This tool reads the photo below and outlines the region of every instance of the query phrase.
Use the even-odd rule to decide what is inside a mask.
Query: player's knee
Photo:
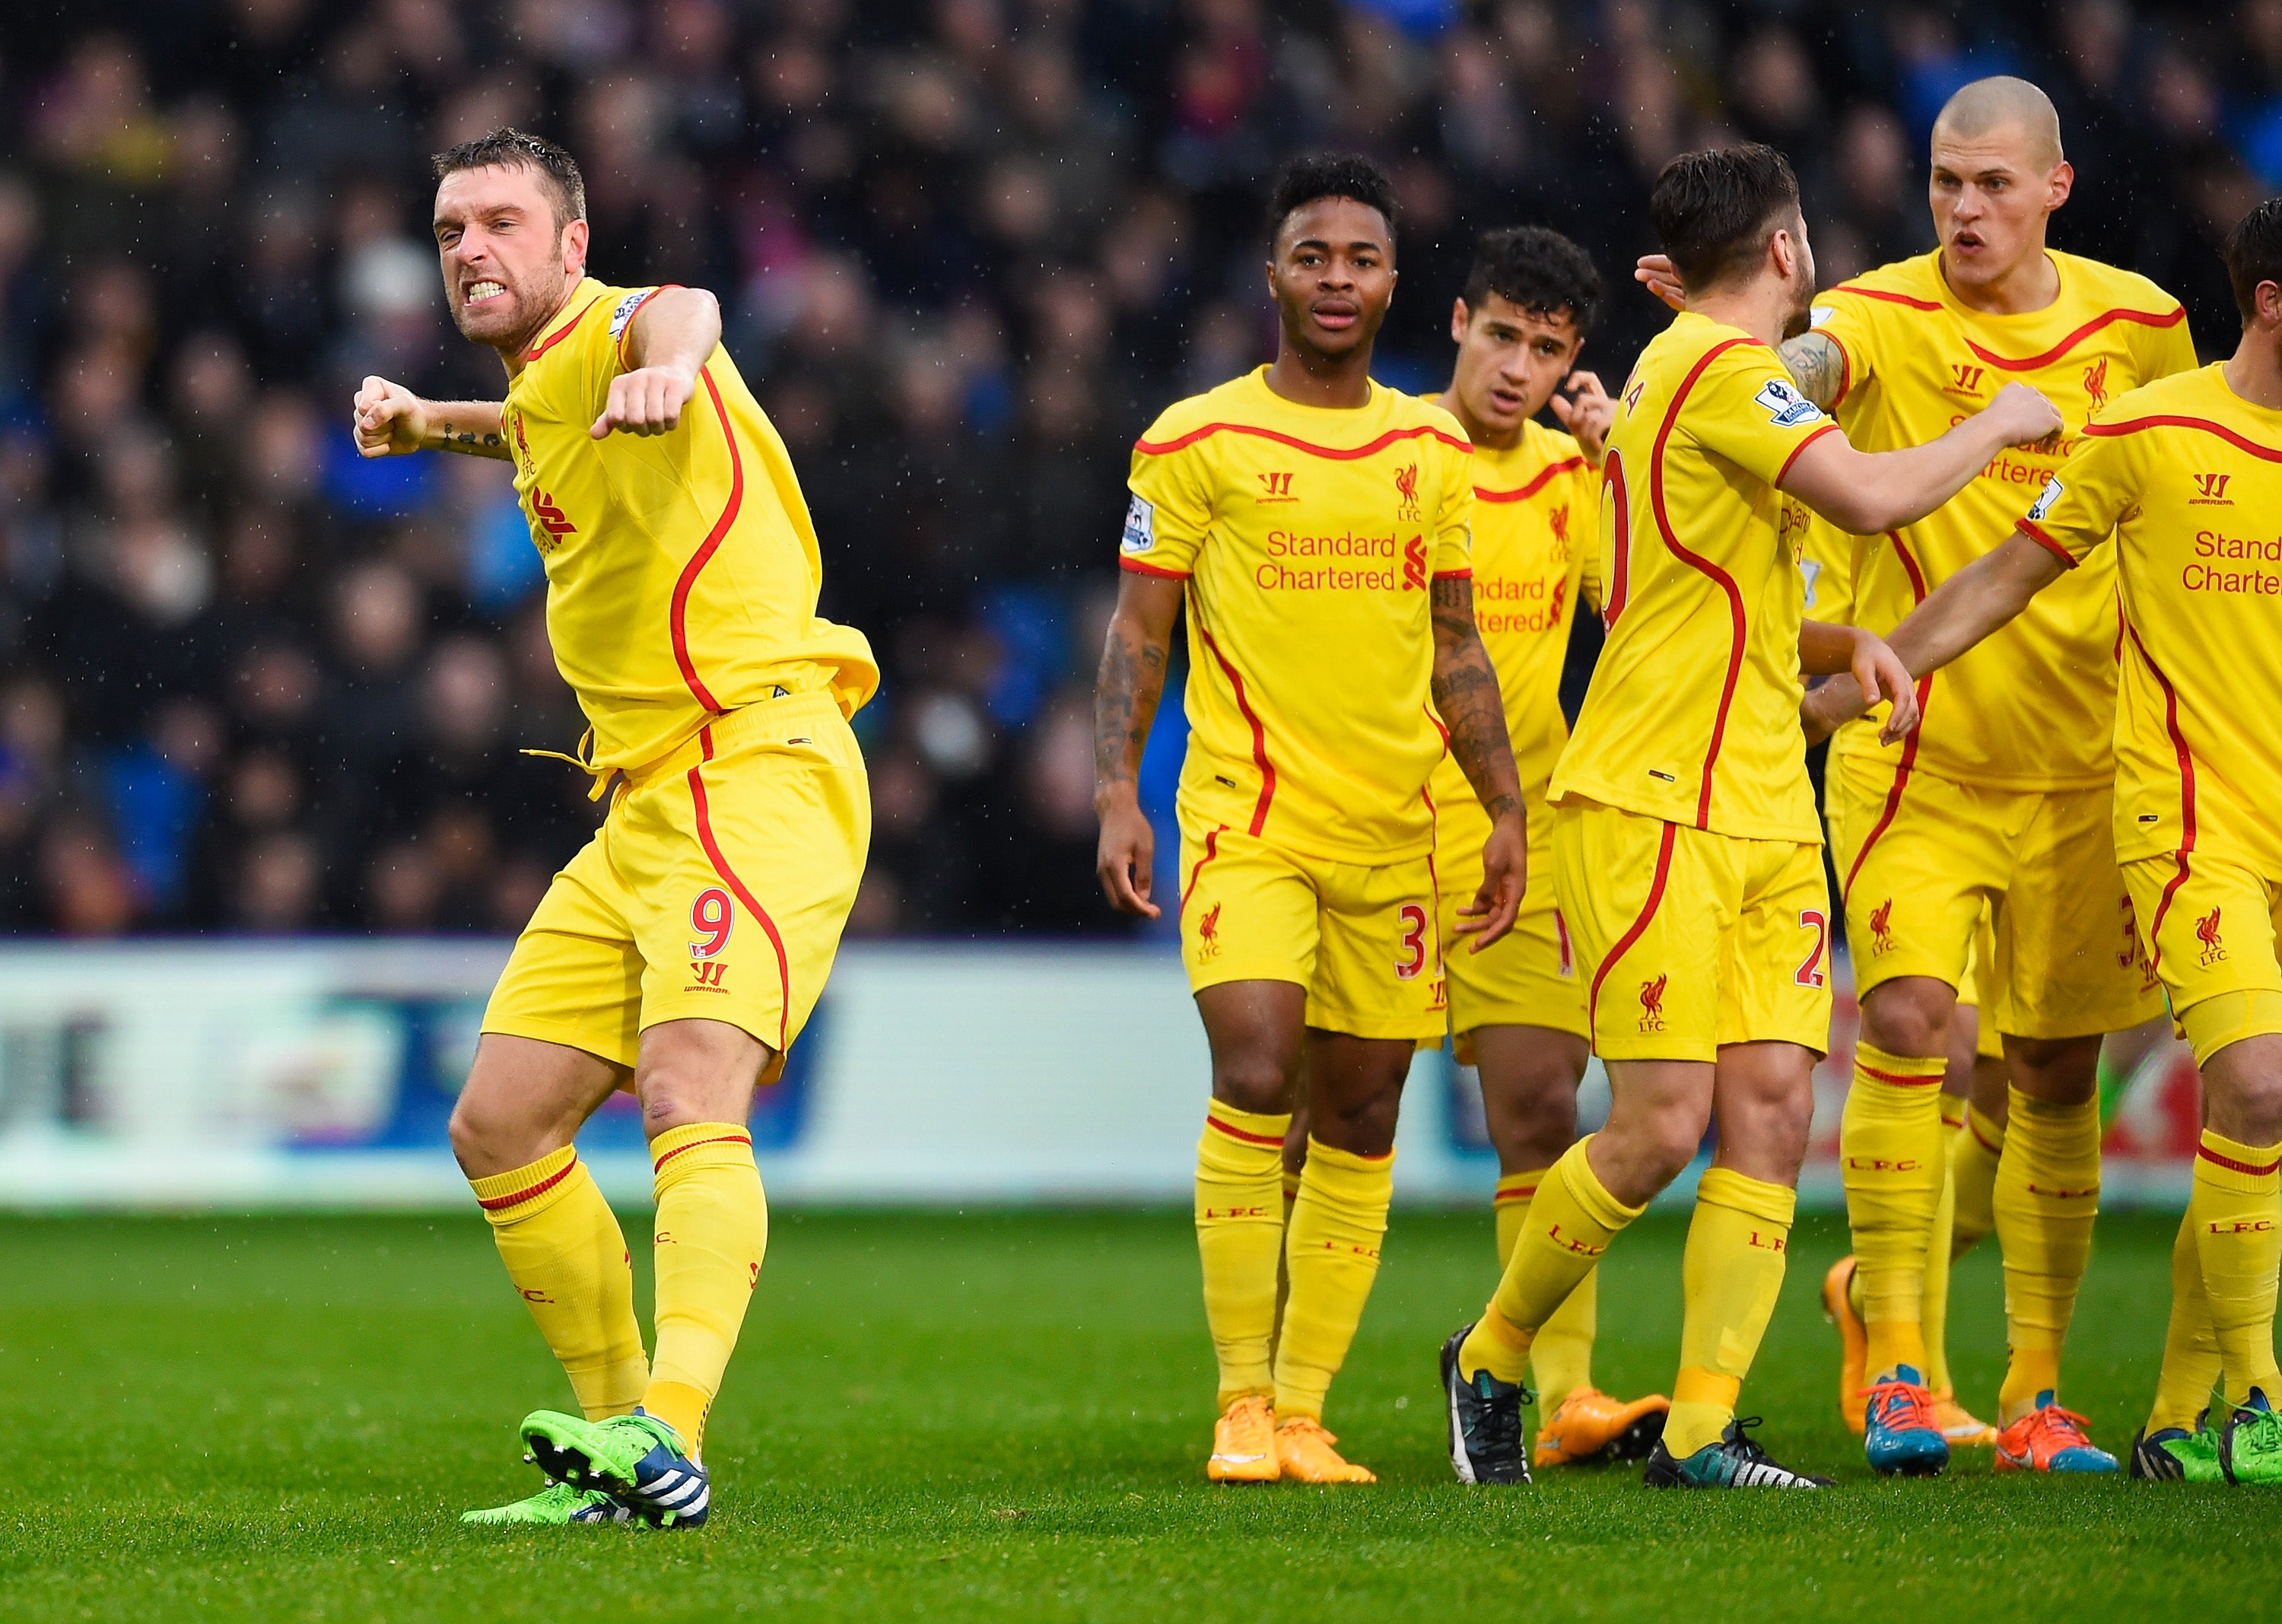
[[[2056,1104],[2078,1104],[2097,1092],[2100,1040],[2097,1037],[2047,1039],[2006,1037],[2006,1058],[2012,1083],[2026,1095]]]
[[[488,1177],[524,1165],[537,1158],[532,1125],[517,1120],[471,1090],[462,1094],[447,1121],[447,1138],[462,1169],[470,1177]]]
[[[1215,1059],[1213,1079],[1213,1097],[1249,1113],[1273,1115],[1290,1110],[1292,1095],[1292,1080],[1274,1055],[1262,1053],[1233,1054]]]
[[[1668,1104],[1655,1110],[1616,1111],[1594,1144],[1613,1167],[1620,1165],[1623,1170],[1617,1179],[1603,1179],[1621,1200],[1633,1201],[1663,1189],[1685,1170],[1700,1148],[1709,1122],[1706,1111],[1683,1104]]]
[[[1954,991],[1930,977],[1909,976],[1882,983],[1864,997],[1861,1005],[1861,1035],[1870,1045],[1890,1054],[1937,1058],[1947,1053],[1950,1017],[1954,1006]]]

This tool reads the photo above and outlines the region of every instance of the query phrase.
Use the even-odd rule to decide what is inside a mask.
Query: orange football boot
[[[1284,1477],[1299,1481],[1321,1484],[1352,1483],[1376,1483],[1376,1475],[1366,1468],[1346,1460],[1335,1449],[1336,1438],[1312,1418],[1298,1417],[1277,1424],[1274,1434],[1275,1450]]]
[[[1274,1482],[1281,1476],[1272,1397],[1255,1394],[1234,1400],[1215,1423],[1214,1449],[1206,1467],[1208,1480],[1217,1482]]]
[[[1866,1325],[1851,1304],[1849,1293],[1855,1270],[1855,1258],[1851,1254],[1839,1259],[1827,1272],[1821,1290],[1826,1316],[1837,1328],[1841,1338],[1840,1410],[1847,1427],[1859,1436],[1865,1432],[1867,1398]]]
[[[1541,1426],[1533,1449],[1533,1465],[1541,1468],[1597,1459],[1646,1460],[1659,1438],[1671,1401],[1659,1395],[1628,1402],[1615,1399],[1589,1386],[1572,1389]]]
[[[1996,1428],[1973,1416],[1956,1401],[1953,1389],[1944,1388],[1933,1395],[1936,1423],[1952,1447],[1988,1448],[1995,1445],[1999,1435]]]
[[[2114,1473],[2117,1469],[2116,1458],[2090,1441],[2085,1417],[2058,1406],[2050,1389],[2039,1394],[2038,1406],[1999,1433],[1995,1448],[1994,1470],[2094,1474]]]

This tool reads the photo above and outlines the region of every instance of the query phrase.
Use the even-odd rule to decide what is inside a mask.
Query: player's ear
[[[1470,314],[1467,303],[1463,296],[1454,300],[1451,325],[1451,336],[1454,342],[1463,344]]]
[[[2072,193],[2074,173],[2072,165],[2063,159],[2053,170],[2048,177],[2047,211],[2056,210],[2068,201]]]
[[[564,267],[567,272],[575,275],[583,273],[586,264],[590,237],[590,223],[583,218],[570,221],[563,229],[562,245]]]

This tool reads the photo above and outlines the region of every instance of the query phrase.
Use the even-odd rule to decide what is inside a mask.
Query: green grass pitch
[[[1329,1417],[1347,1449],[1382,1473],[1377,1489],[1215,1489],[1199,1481],[1213,1383],[1185,1214],[778,1215],[768,1266],[709,1443],[718,1509],[701,1532],[462,1529],[457,1512],[534,1488],[512,1431],[521,1413],[568,1393],[503,1278],[477,1216],[0,1222],[0,1418],[15,1458],[0,1504],[0,1618],[44,1619],[679,1620],[721,1617],[1274,1620],[1619,1617],[2242,1618],[2281,1612],[2258,1550],[2282,1525],[2282,1497],[2253,1491],[1991,1477],[1983,1452],[1936,1482],[1872,1481],[1834,1410],[1834,1335],[1820,1318],[1815,1288],[1843,1234],[1829,1218],[1801,1224],[1782,1302],[1744,1400],[1781,1459],[1837,1472],[1843,1487],[1822,1496],[1650,1494],[1630,1471],[1566,1471],[1529,1489],[1460,1489],[1445,1464],[1433,1369],[1437,1343],[1486,1294],[1493,1263],[1487,1213],[1396,1213],[1378,1287]],[[2119,1452],[2144,1412],[2161,1347],[2172,1219],[2122,1214],[2105,1219],[2069,1350],[2069,1396]],[[1601,1384],[1627,1393],[1668,1382],[1676,1356],[1680,1221],[1654,1216],[1618,1242],[1602,1285]],[[1991,1247],[1960,1269],[1954,1320],[1964,1392],[1985,1407],[1999,1374],[2000,1282]]]

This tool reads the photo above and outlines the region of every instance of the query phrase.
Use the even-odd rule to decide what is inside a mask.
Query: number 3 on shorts
[[[1402,955],[1396,962],[1395,968],[1399,980],[1415,979],[1425,966],[1428,955],[1425,935],[1430,921],[1425,909],[1415,904],[1402,905],[1398,913],[1402,932],[1400,938]]]
[[[721,952],[730,939],[734,922],[734,907],[729,895],[719,887],[705,889],[694,901],[691,912],[692,928],[697,937],[688,946],[693,959],[710,959]]]
[[[1815,932],[1813,944],[1807,956],[1795,974],[1796,984],[1819,989],[1825,985],[1826,978],[1822,967],[1828,945],[1828,921],[1825,912],[1809,909],[1800,911],[1799,928]]]

